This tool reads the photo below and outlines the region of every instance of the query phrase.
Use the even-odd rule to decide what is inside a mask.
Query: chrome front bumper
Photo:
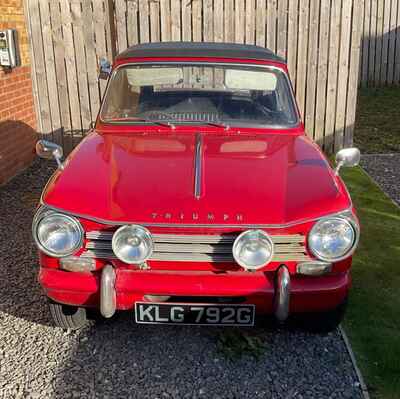
[[[275,317],[282,322],[286,320],[289,315],[290,291],[290,275],[286,266],[281,265],[276,273],[274,308]],[[103,270],[101,277],[100,300],[100,312],[105,318],[109,318],[113,316],[116,310],[116,295],[115,284],[116,276],[114,268],[110,265],[106,265]]]

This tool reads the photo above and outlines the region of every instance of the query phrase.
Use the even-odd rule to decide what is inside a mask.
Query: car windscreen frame
[[[278,130],[292,129],[299,128],[301,124],[301,118],[294,91],[292,84],[286,70],[275,65],[252,63],[217,62],[199,61],[178,61],[172,60],[168,61],[128,62],[119,64],[113,70],[107,84],[98,114],[98,119],[102,124],[111,126],[116,125],[131,125],[135,126],[140,125],[155,125],[150,121],[132,120],[126,121],[112,121],[102,119],[103,110],[112,81],[115,77],[117,72],[121,69],[131,66],[175,66],[208,67],[244,67],[256,69],[267,69],[279,71],[283,76],[286,82],[287,88],[288,100],[292,109],[295,120],[293,124],[277,125],[270,126],[263,123],[256,123],[248,121],[230,120],[229,127],[239,127],[258,128]],[[170,120],[177,125],[201,125],[202,121],[188,121]],[[202,123],[207,125],[207,122]]]

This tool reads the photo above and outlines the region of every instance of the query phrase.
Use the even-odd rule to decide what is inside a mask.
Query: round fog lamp
[[[153,241],[150,232],[144,227],[136,225],[127,225],[119,228],[114,234],[112,240],[112,248],[115,255],[122,261],[129,264],[140,264],[146,261],[151,256],[153,249]]]
[[[249,230],[240,234],[236,239],[233,246],[233,255],[236,262],[246,270],[256,270],[263,267],[269,263],[273,256],[273,243],[269,235],[265,232],[261,230]]]

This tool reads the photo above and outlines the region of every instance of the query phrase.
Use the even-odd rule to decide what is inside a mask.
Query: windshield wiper
[[[173,122],[178,123],[182,122],[187,123],[195,123],[200,124],[217,127],[222,128],[225,130],[229,130],[230,128],[230,126],[221,122],[212,122],[199,120],[185,119],[173,119]]]
[[[230,126],[222,122],[207,122],[199,121],[201,122],[211,126],[220,127],[226,129],[224,130],[229,130],[230,128]]]
[[[174,130],[176,127],[173,122],[177,123],[181,122],[203,124],[216,127],[222,128],[225,130],[229,130],[230,126],[226,124],[221,121],[212,122],[208,121],[197,120],[187,119],[156,119],[147,118],[131,117],[127,117],[123,118],[113,118],[112,121],[121,122],[126,121],[130,121],[141,122],[152,123],[161,126],[168,127]]]
[[[175,129],[176,127],[172,122],[168,121],[163,121],[152,119],[144,118],[140,118],[135,120],[142,122],[144,122],[153,123],[160,126],[168,127],[172,129]]]
[[[178,119],[169,118],[171,119],[166,118],[161,120],[161,121],[165,121],[167,122],[171,121],[175,123],[181,123],[179,122],[188,123],[194,123],[207,125],[217,127],[224,128],[225,130],[229,130],[230,126],[220,121],[213,122],[200,120],[187,119],[183,119],[177,118]],[[159,121],[158,118],[157,121]]]
[[[175,125],[169,121],[165,121],[165,122],[157,120],[146,118],[126,117],[124,118],[114,118],[110,121],[113,122],[119,122],[130,121],[139,122],[152,123],[161,126],[168,127],[172,129],[175,129]]]

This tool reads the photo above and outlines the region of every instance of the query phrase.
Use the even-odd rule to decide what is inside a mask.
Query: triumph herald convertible
[[[250,45],[199,43],[151,43],[131,47],[116,57],[112,66],[105,60],[101,62],[100,77],[109,80],[96,122],[89,133],[63,162],[61,146],[42,140],[35,147],[40,157],[57,159],[58,168],[45,187],[33,223],[33,236],[39,251],[39,281],[49,300],[50,311],[55,323],[63,328],[80,329],[98,310],[104,318],[110,318],[118,311],[129,311],[137,323],[189,324],[194,325],[252,326],[258,320],[271,314],[281,322],[297,318],[312,331],[333,330],[342,320],[351,283],[350,268],[359,237],[359,224],[349,195],[339,173],[340,167],[357,165],[360,155],[356,147],[338,151],[334,169],[316,144],[305,134],[284,60],[267,49]]]

